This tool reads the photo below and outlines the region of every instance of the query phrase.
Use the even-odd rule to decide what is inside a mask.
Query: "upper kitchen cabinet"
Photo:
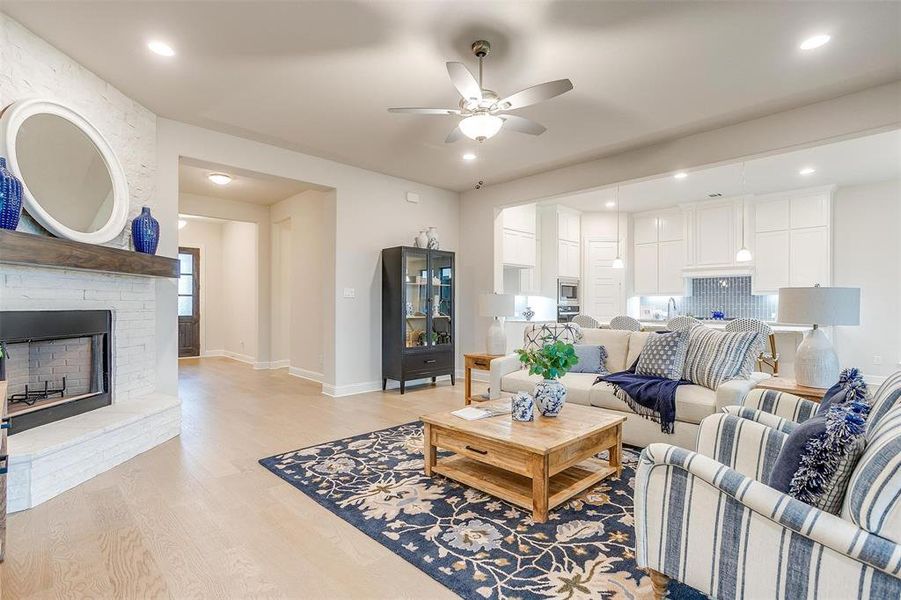
[[[522,268],[532,268],[536,266],[537,234],[536,206],[533,204],[521,206],[507,208],[502,211],[503,236],[502,251],[504,265]]]
[[[579,213],[573,211],[557,209],[557,222],[558,240],[573,242],[578,243],[581,241],[581,218]]]
[[[538,213],[539,229],[541,233],[539,245],[540,251],[540,288],[542,295],[557,297],[557,277],[581,278],[581,213],[573,209],[557,205],[539,206]]]
[[[685,229],[687,236],[686,252],[687,258],[685,271],[694,276],[706,276],[733,275],[743,273],[750,274],[751,265],[747,263],[736,263],[735,258],[741,244],[741,228],[745,226],[746,240],[751,234],[748,225],[748,197],[738,197],[722,200],[708,201],[682,205],[683,215],[686,221]]]
[[[634,246],[633,285],[633,293],[637,295],[682,295],[684,291],[683,269],[685,265],[685,222],[682,209],[669,209],[667,210],[635,214],[632,221]]]
[[[822,187],[759,196],[754,203],[754,261],[753,294],[776,294],[780,287],[807,287],[819,284],[825,286],[831,285],[832,257],[831,233],[832,187]]]

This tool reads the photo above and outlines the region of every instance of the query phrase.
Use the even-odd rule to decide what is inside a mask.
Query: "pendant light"
[[[752,254],[745,244],[745,215],[744,198],[742,199],[741,214],[741,246],[735,257],[735,261],[739,263],[750,262],[753,258]],[[741,172],[740,189],[743,196],[746,189],[745,164],[744,161],[741,166]]]
[[[618,195],[619,193],[619,186],[617,186],[615,193],[616,215],[616,227],[617,233],[616,237],[617,249],[616,257],[613,261],[611,266],[615,269],[623,269],[625,265],[623,260],[620,255],[620,207]]]

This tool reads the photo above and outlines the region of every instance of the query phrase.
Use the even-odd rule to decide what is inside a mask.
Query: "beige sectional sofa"
[[[724,383],[716,390],[692,384],[679,386],[676,396],[676,421],[674,434],[662,434],[659,424],[639,416],[630,410],[626,403],[616,397],[610,384],[603,382],[593,385],[597,375],[589,373],[569,373],[561,379],[567,389],[567,402],[596,407],[628,417],[623,430],[624,443],[643,447],[655,442],[665,442],[694,451],[700,421],[706,416],[719,412],[722,407],[741,404],[744,397],[755,386],[751,380],[737,379]],[[583,337],[579,344],[604,345],[608,353],[607,366],[610,372],[624,371],[635,362],[649,335],[654,333],[585,328],[581,330]],[[506,393],[526,392],[532,394],[540,377],[522,369],[517,354],[511,354],[491,361],[490,384],[492,397],[497,398]]]

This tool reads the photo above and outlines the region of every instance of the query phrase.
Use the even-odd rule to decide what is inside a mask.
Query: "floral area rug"
[[[259,463],[320,504],[464,598],[511,599],[652,598],[650,578],[634,563],[633,490],[637,450],[624,447],[624,470],[621,479],[607,479],[550,512],[548,523],[534,524],[530,512],[440,476],[431,479],[423,476],[423,440],[421,423],[415,422],[261,459]],[[675,599],[704,598],[698,591],[672,581],[667,596]]]

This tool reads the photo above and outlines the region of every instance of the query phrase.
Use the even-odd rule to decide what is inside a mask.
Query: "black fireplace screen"
[[[0,360],[0,378],[7,381],[7,407],[11,422],[10,434],[15,433],[40,425],[72,416],[110,404],[110,349],[111,315],[109,311],[91,311],[0,311],[0,342],[3,346],[3,356]]]

